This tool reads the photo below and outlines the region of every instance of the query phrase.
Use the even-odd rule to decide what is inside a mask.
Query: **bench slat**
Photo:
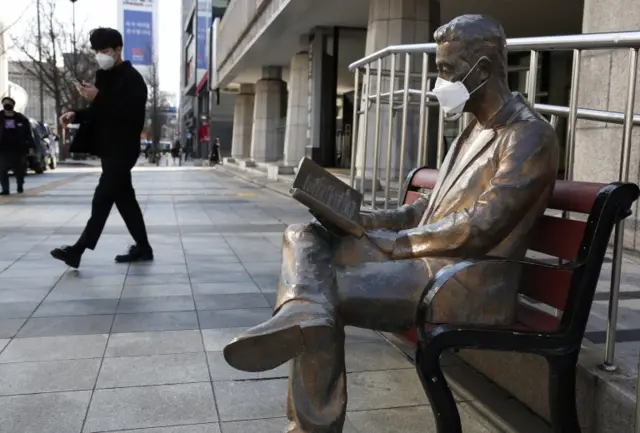
[[[579,221],[566,219],[545,215],[540,217],[531,235],[530,240],[529,249],[541,253],[571,261],[575,258],[579,250],[586,225],[586,223]]]
[[[561,310],[564,310],[567,298],[571,280],[572,272],[568,270],[563,270],[546,268],[542,268],[531,266],[524,266],[520,289],[520,293],[530,298]]]

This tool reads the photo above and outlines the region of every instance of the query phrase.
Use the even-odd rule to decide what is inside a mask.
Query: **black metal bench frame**
[[[640,194],[638,186],[634,184],[613,183],[602,187],[592,204],[578,254],[572,262],[561,265],[554,265],[529,259],[519,260],[491,257],[468,259],[442,269],[424,290],[417,315],[418,341],[416,352],[416,368],[423,387],[432,406],[438,433],[463,433],[458,409],[439,362],[442,352],[448,349],[474,349],[528,353],[544,357],[549,364],[549,405],[553,431],[557,433],[580,433],[575,392],[577,362],[599,277],[611,234],[616,224],[631,214],[631,206]],[[464,269],[487,261],[496,263],[512,262],[524,265],[573,270],[565,309],[556,332],[545,332],[472,325],[430,324],[425,319],[429,304],[437,292],[457,273]],[[421,167],[410,173],[404,186],[404,203],[409,192],[419,190],[412,186],[412,180]]]

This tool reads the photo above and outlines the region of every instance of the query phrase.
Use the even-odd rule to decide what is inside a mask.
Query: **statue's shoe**
[[[293,301],[283,305],[279,311],[269,320],[248,330],[236,338],[224,348],[223,353],[228,364],[239,370],[250,372],[257,372],[270,370],[279,366],[303,353],[315,352],[331,346],[335,340],[335,334],[334,321],[321,305],[307,302]]]

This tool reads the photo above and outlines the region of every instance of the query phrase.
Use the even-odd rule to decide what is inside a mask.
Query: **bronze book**
[[[351,187],[305,156],[301,161],[290,192],[293,198],[305,206],[318,218],[319,222],[323,222],[351,235],[360,238],[366,233],[360,222],[360,210],[363,198],[361,193]],[[330,231],[333,227],[325,227]]]

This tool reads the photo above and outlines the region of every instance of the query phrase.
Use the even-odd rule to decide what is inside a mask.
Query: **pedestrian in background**
[[[0,114],[0,195],[6,196],[10,194],[9,173],[10,168],[13,172],[16,180],[18,193],[24,193],[24,182],[26,171],[26,159],[29,152],[34,150],[36,146],[33,136],[33,132],[29,120],[21,113],[14,111],[15,101],[10,97],[5,97],[1,100],[3,108]]]
[[[173,166],[177,165],[181,166],[182,164],[181,148],[180,141],[176,140],[171,150],[171,152],[173,160]]]
[[[76,84],[77,92],[91,104],[88,108],[64,113],[60,120],[62,124],[76,123],[80,124],[72,145],[71,152],[88,152],[101,158],[102,172],[92,200],[91,215],[81,236],[74,245],[57,248],[51,251],[52,256],[72,267],[77,268],[86,249],[94,250],[112,209],[115,204],[135,242],[125,254],[116,256],[114,261],[121,263],[153,260],[153,252],[148,239],[144,219],[132,183],[131,171],[136,164],[140,151],[140,138],[145,122],[148,91],[143,77],[129,62],[122,59],[123,42],[122,35],[117,30],[109,28],[97,28],[90,33],[90,42],[100,69],[97,73],[95,86],[88,83]]]

